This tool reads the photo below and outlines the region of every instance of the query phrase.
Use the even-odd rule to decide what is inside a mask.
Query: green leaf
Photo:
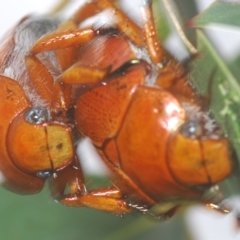
[[[168,20],[163,12],[164,10],[159,2],[159,0],[154,0],[153,3],[153,9],[155,18],[155,22],[157,31],[158,37],[160,41],[160,42],[164,42],[167,38],[170,35],[171,31]]]
[[[237,158],[240,164],[240,150],[239,146],[240,142],[240,110],[239,112],[240,104],[240,87],[239,83],[237,79],[232,73],[227,65],[221,58],[205,35],[202,30],[197,30],[198,49],[200,53],[200,55],[192,64],[191,80],[199,93],[205,96],[210,97],[211,106],[210,107],[218,123],[222,126],[223,130],[227,133],[232,144],[236,152]]]
[[[190,21],[188,22],[188,26],[191,27],[200,28],[204,28],[209,27],[209,25],[214,23],[217,24],[232,25],[230,26],[240,27],[240,3],[231,3],[233,4],[227,3],[216,2],[213,4],[207,9],[200,14],[195,17]],[[212,28],[214,27],[213,25]]]
[[[132,214],[121,216],[117,216],[113,214],[101,212],[96,210],[83,207],[75,208],[67,207],[55,202],[50,196],[48,188],[46,188],[39,194],[28,196],[23,196],[15,194],[0,188],[0,193],[1,197],[0,208],[1,215],[0,220],[0,239],[13,240],[24,240],[28,239],[41,240],[75,240],[79,239],[88,240],[125,239],[126,240],[142,240],[146,239],[153,240],[157,239],[160,240],[171,239],[186,240],[186,230],[182,216],[178,214],[177,216],[169,221],[165,222],[156,221],[141,214]],[[176,229],[173,231],[170,229]]]

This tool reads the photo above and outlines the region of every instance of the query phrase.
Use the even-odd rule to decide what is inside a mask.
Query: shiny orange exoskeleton
[[[40,191],[48,178],[51,191],[54,198],[69,206],[87,206],[102,210],[120,214],[130,212],[132,208],[148,209],[158,203],[164,205],[159,214],[167,213],[186,200],[193,201],[200,200],[205,190],[224,179],[231,173],[232,167],[228,140],[221,135],[217,126],[203,109],[199,100],[189,84],[184,68],[165,51],[159,43],[156,35],[150,1],[144,1],[142,8],[144,25],[140,28],[109,0],[92,0],[82,5],[71,19],[60,24],[53,19],[39,18],[26,18],[21,21],[2,44],[0,50],[0,160],[1,182],[4,187],[19,194],[32,194]],[[111,172],[113,185],[109,187],[88,191],[85,186],[80,159],[76,156],[74,144],[80,136],[89,138]],[[91,17],[105,13],[111,20],[107,26],[98,22],[86,23]]]

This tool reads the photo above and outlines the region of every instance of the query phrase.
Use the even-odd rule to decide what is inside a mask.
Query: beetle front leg
[[[61,32],[57,31],[50,34],[44,36],[37,41],[30,50],[31,54],[35,55],[42,52],[51,51],[66,48],[71,47],[82,44],[88,42],[93,39],[96,35],[96,32],[92,29],[88,28],[84,29],[71,29],[69,30]]]
[[[118,189],[114,187],[104,188],[93,190],[88,192],[85,186],[83,172],[76,157],[72,164],[63,170],[57,172],[56,176],[50,179],[49,181],[51,192],[52,197],[67,206],[74,207],[86,206],[100,210],[114,213],[119,214],[129,213],[131,210],[126,202],[123,198],[121,193]],[[64,194],[67,187],[70,193],[68,194]]]
[[[80,194],[66,196],[62,201],[61,199],[61,203],[67,206],[73,207],[86,206],[92,208],[94,208],[98,210],[110,212],[117,214],[122,214],[131,212],[131,210],[128,206],[127,202],[122,199],[122,196],[119,190],[115,188],[104,188],[100,189],[91,191],[84,195],[78,195]]]
[[[59,81],[55,81],[55,82],[50,70],[46,68],[46,67],[36,56],[32,55],[29,55],[25,57],[25,62],[30,81],[36,90],[36,91],[41,98],[44,99],[48,107],[50,107],[52,112],[62,112],[66,111],[69,107],[71,100],[71,86],[67,86],[66,84],[63,84]]]
[[[60,201],[65,197],[65,191],[67,187],[71,193],[80,194],[84,194],[86,193],[86,189],[85,187],[83,174],[78,162],[77,158],[75,156],[75,160],[68,166],[63,170],[58,171],[49,181],[50,188],[52,197],[57,200]]]
[[[78,9],[80,10],[75,13],[73,17],[59,26],[54,32],[46,35],[39,39],[31,48],[30,52],[35,55],[41,52],[51,51],[56,50],[74,47],[81,44],[88,42],[93,39],[96,35],[96,31],[90,28],[83,28],[79,29],[79,24],[83,21],[100,11],[98,7],[94,3],[88,2]],[[71,58],[74,58],[74,54],[70,51]],[[64,57],[66,60],[66,52]],[[75,50],[76,53],[76,49]]]

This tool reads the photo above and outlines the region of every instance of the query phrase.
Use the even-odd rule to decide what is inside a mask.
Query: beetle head
[[[50,122],[50,118],[47,110],[40,108],[31,108],[26,110],[22,113],[15,117],[9,129],[7,145],[11,159],[18,168],[27,173],[35,174],[41,178],[45,178],[51,176],[51,173],[68,165],[73,160],[74,152],[70,129],[64,125]]]
[[[174,178],[179,182],[184,185],[200,189],[206,187],[208,187],[226,178],[231,172],[232,168],[231,157],[228,141],[221,133],[216,123],[209,117],[207,113],[199,111],[199,107],[192,111],[194,107],[187,108],[185,107],[187,114],[187,119],[171,137],[169,142],[168,157],[169,168]]]

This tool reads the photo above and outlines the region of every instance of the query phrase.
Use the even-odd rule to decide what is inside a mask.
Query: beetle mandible
[[[156,34],[151,5],[151,1],[145,1],[142,7],[143,17],[143,27],[139,27],[122,11],[109,0],[93,0],[85,3],[68,21],[61,23],[53,19],[41,18],[24,18],[6,38],[0,49],[0,89],[1,93],[0,112],[0,168],[2,176],[2,185],[11,191],[22,194],[33,194],[40,191],[48,178],[52,196],[67,206],[86,206],[119,214],[130,212],[134,208],[146,210],[158,203],[164,206],[159,213],[167,216],[178,205],[186,200],[195,201],[200,200],[205,190],[224,179],[231,173],[232,165],[228,141],[221,133],[214,122],[202,108],[201,102],[191,87],[184,69],[159,43]],[[79,133],[84,137],[90,138],[101,157],[112,173],[113,185],[109,187],[88,191],[85,185],[80,162],[75,152],[74,144],[79,138]],[[109,26],[93,24],[86,27],[83,22],[98,14],[108,14],[112,20]],[[69,194],[64,192],[68,186]]]

